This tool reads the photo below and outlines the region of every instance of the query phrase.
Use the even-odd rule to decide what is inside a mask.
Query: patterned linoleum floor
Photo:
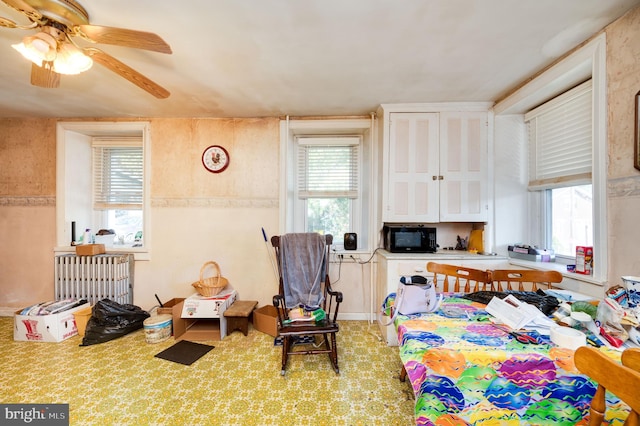
[[[174,344],[173,339],[154,344],[146,343],[143,329],[113,341],[80,348],[81,337],[76,336],[59,343],[17,342],[13,340],[13,317],[0,317],[0,403],[69,403],[71,425],[368,425],[413,425],[413,395],[409,384],[399,382],[398,375],[401,365],[397,349],[380,342],[377,325],[362,321],[341,321],[338,336],[340,375],[335,374],[326,355],[296,356],[290,358],[286,376],[280,376],[281,347],[273,347],[273,337],[251,329],[247,337],[237,331],[220,341],[199,342],[216,347],[189,367],[154,357],[158,353]]]

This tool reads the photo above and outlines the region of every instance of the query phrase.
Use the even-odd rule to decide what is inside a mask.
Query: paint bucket
[[[145,334],[146,343],[157,343],[165,341],[171,336],[172,328],[172,315],[166,314],[160,314],[148,318],[143,322],[143,326]]]

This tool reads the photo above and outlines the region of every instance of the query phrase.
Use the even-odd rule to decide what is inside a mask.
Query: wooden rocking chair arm
[[[339,291],[327,290],[328,294],[333,298],[335,298],[336,303],[340,304],[343,300],[343,293]]]
[[[284,304],[284,296],[279,294],[273,296],[273,305],[276,307],[278,307]]]
[[[286,312],[285,305],[285,300],[283,295],[278,294],[273,296],[273,306],[276,308],[279,321],[280,325],[286,319],[284,315],[284,312]]]
[[[327,293],[329,296],[325,302],[325,308],[327,313],[327,317],[333,322],[335,323],[337,319],[338,312],[340,304],[343,300],[343,293],[340,291],[334,291],[330,289],[327,289]]]

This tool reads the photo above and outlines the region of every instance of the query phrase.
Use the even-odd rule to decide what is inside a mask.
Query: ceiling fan
[[[5,4],[27,16],[32,23],[28,25],[20,25],[9,19],[0,17],[0,27],[23,29],[39,29],[37,34],[25,37],[21,43],[12,46],[26,58],[32,60],[31,84],[41,87],[54,88],[59,86],[60,74],[76,74],[88,70],[95,61],[133,83],[157,98],[166,98],[170,95],[169,91],[115,58],[94,47],[82,47],[75,42],[73,38],[78,37],[93,43],[101,43],[141,49],[168,54],[172,53],[170,46],[159,36],[153,33],[90,24],[88,13],[76,0],[0,0]]]

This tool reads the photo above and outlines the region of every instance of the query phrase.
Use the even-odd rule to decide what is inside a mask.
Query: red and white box
[[[14,317],[14,340],[19,341],[46,342],[60,342],[78,334],[74,313],[87,307],[87,303],[59,313],[47,315],[21,315],[22,310],[16,311]]]
[[[223,318],[224,311],[233,304],[233,303],[237,298],[237,293],[231,286],[227,286],[223,291],[216,295],[208,297],[199,295],[197,293],[185,299],[183,303],[182,318]]]
[[[593,246],[576,246],[576,265],[575,272],[582,274],[591,275],[593,270]]]

